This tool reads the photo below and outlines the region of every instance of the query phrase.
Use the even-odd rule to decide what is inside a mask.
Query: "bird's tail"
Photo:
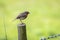
[[[21,19],[20,18],[20,22],[23,23]],[[14,21],[16,20],[16,18],[13,20],[11,21]]]

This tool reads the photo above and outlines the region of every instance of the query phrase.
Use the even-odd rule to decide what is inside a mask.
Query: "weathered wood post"
[[[26,29],[26,24],[25,23],[21,23],[19,24],[18,25],[18,40],[27,40]]]

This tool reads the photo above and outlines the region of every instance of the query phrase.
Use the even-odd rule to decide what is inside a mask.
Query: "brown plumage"
[[[24,12],[19,14],[16,18],[17,19],[19,19],[22,23],[22,20],[26,19],[29,13],[30,12],[26,11]]]

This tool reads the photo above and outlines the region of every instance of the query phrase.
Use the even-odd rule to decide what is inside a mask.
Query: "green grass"
[[[1,34],[0,38],[3,39],[5,39],[4,24],[3,20],[5,20],[5,24],[7,32],[8,40],[17,40],[18,39],[17,26],[18,22],[19,24],[19,20],[11,21],[14,20],[17,15],[22,12],[28,10],[30,13],[27,19],[23,20],[24,24],[25,22],[27,26],[27,34],[28,40],[38,40],[43,36],[47,37],[48,36],[52,34],[59,34],[60,32],[59,33],[60,27],[60,0],[0,0],[0,36]],[[59,38],[55,38],[53,39],[49,39],[52,40],[59,40]]]

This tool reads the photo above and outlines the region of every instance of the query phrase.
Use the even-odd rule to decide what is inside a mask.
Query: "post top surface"
[[[23,26],[27,26],[26,25],[25,23],[21,23],[17,25],[21,27]]]

